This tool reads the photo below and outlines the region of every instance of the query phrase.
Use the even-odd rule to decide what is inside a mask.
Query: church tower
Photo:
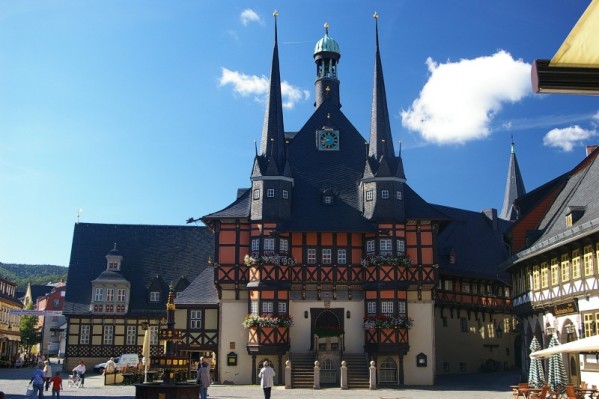
[[[404,192],[404,184],[406,180],[401,155],[395,155],[391,131],[378,37],[378,14],[375,13],[376,49],[374,72],[374,82],[371,113],[371,126],[369,148],[365,164],[364,175],[362,181],[362,199],[365,218],[376,222],[391,221],[401,222],[405,221]]]
[[[286,143],[284,130],[279,62],[276,18],[278,14],[275,11],[275,36],[271,70],[270,87],[265,114],[260,147],[260,153],[255,156],[251,179],[252,184],[251,193],[252,198],[251,205],[251,219],[256,221],[275,222],[286,220],[290,218],[293,181],[286,154]]]
[[[512,138],[511,151],[506,185],[503,204],[500,218],[505,220],[514,221],[518,219],[518,210],[513,206],[516,199],[526,194],[522,176],[519,167],[515,152],[515,145]]]

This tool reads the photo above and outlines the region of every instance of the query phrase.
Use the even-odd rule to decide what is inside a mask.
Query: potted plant
[[[413,325],[413,319],[405,315],[393,316],[382,314],[372,314],[364,317],[363,322],[363,329],[371,331],[379,329],[400,328],[410,329]]]

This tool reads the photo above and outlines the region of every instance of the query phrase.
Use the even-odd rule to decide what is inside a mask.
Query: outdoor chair
[[[531,392],[528,397],[528,399],[546,399],[549,395],[551,391],[549,385],[546,384],[542,387],[540,392]]]

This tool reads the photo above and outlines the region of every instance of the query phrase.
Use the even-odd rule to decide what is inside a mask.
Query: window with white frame
[[[103,301],[103,288],[97,287],[95,290],[94,300],[95,302],[99,302]]]
[[[260,247],[260,243],[259,239],[252,239],[251,242],[251,248],[252,252],[258,252]]]
[[[398,239],[397,242],[397,254],[400,255],[404,255],[405,253],[405,240],[403,239]]]
[[[551,284],[556,286],[559,282],[559,271],[558,260],[557,258],[553,258],[552,260],[551,258],[551,267],[550,265],[551,271]]]
[[[114,288],[106,288],[106,302],[110,302],[114,301]]]
[[[372,201],[374,198],[374,192],[373,190],[370,190],[366,191],[366,200],[368,201]]]
[[[453,284],[452,280],[444,280],[443,283],[443,289],[449,291],[453,290]]]
[[[324,195],[322,198],[324,204],[327,205],[331,205],[333,202],[333,196],[329,195]]]
[[[160,300],[160,292],[158,291],[151,291],[150,294],[150,302],[159,302]]]
[[[82,345],[88,345],[90,342],[90,336],[91,326],[89,325],[81,325],[80,327],[79,340],[79,344]]]
[[[264,251],[274,251],[275,249],[275,239],[273,238],[265,238],[264,241]]]
[[[125,302],[126,298],[126,289],[121,288],[117,290],[117,301],[120,302]]]
[[[397,192],[396,190],[396,199],[398,200],[402,200],[402,192],[398,190]]]
[[[381,198],[384,199],[389,199],[389,190],[382,190],[381,193]]]
[[[267,188],[267,198],[274,198],[275,196],[275,190],[273,188],[269,188],[268,190]]]
[[[157,345],[159,342],[159,331],[158,326],[152,326],[148,327],[150,330],[150,345]]]
[[[377,312],[377,310],[376,301],[368,301],[367,304],[367,313],[370,314],[376,314]]]
[[[258,316],[259,314],[259,304],[257,300],[252,300],[250,304],[250,313],[255,316]]]
[[[112,260],[108,262],[108,269],[111,270],[118,270],[118,262],[114,260]]]
[[[190,328],[193,329],[201,329],[202,327],[202,311],[200,310],[190,310]]]
[[[393,301],[381,301],[381,313],[388,315],[392,315],[393,313]]]
[[[375,241],[373,240],[368,240],[366,243],[366,252],[369,254],[373,254],[375,251]]]
[[[563,254],[560,259],[561,261],[561,265],[560,263],[561,269],[561,278],[562,282],[569,281],[570,277],[570,267],[569,258],[568,254]]]
[[[114,330],[114,326],[112,325],[106,325],[104,326],[103,339],[103,344],[106,345],[111,345],[113,344]]]
[[[127,326],[126,333],[126,344],[129,345],[136,345],[137,343],[137,327],[135,326]]]
[[[273,314],[273,302],[271,301],[263,301],[262,304],[262,314]]]
[[[406,301],[399,301],[398,304],[398,314],[403,314],[404,316],[407,312],[407,308]]]
[[[347,253],[346,249],[338,249],[337,252],[337,263],[340,264],[347,264]]]
[[[284,253],[287,253],[289,249],[288,244],[288,240],[286,239],[280,239],[279,246],[280,244],[280,251]]]
[[[471,286],[469,282],[463,282],[462,285],[462,292],[465,293],[470,293],[471,290],[470,289]]]
[[[253,192],[253,199],[256,200],[260,199],[260,189],[254,189]]]
[[[281,314],[286,314],[288,313],[287,306],[287,302],[285,301],[279,301],[278,304],[278,313]]]
[[[332,250],[329,248],[326,248],[322,249],[322,263],[325,264],[331,264],[332,262]]]
[[[307,251],[307,264],[315,264],[316,262],[316,249],[314,248],[308,248]]]
[[[289,194],[288,190],[282,190],[282,197],[283,199],[287,199],[289,198]]]
[[[380,255],[385,256],[391,255],[392,253],[392,240],[390,239],[381,239],[379,243],[380,249]]]

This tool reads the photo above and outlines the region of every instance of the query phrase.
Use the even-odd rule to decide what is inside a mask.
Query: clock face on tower
[[[317,143],[318,149],[322,151],[339,150],[339,131],[330,129],[323,129],[317,131]]]

